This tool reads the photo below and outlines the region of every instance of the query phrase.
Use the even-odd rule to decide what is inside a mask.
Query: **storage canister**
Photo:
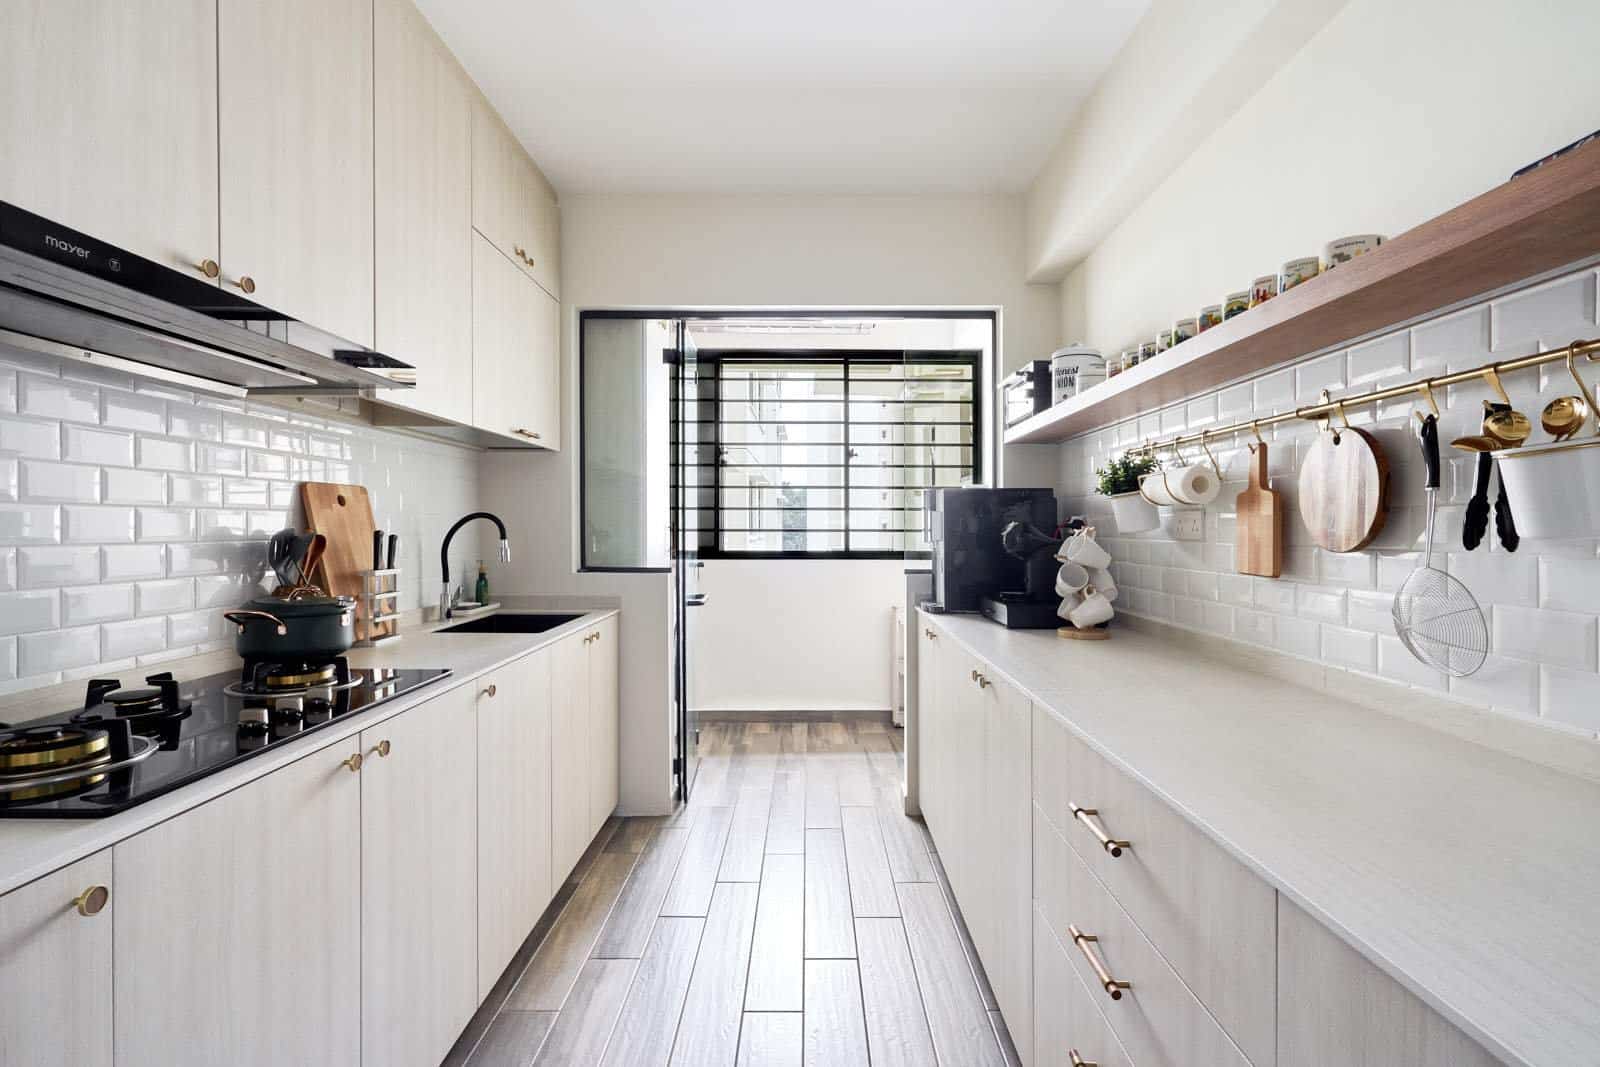
[[[1321,267],[1318,257],[1313,256],[1290,260],[1282,265],[1280,281],[1280,292],[1284,292],[1319,274]]]
[[[1186,318],[1175,321],[1172,330],[1172,343],[1176,345],[1195,336],[1199,331],[1198,320],[1194,318]]]
[[[1330,270],[1339,265],[1376,249],[1384,242],[1383,235],[1373,234],[1347,236],[1330,242],[1325,247],[1323,258],[1326,265],[1324,269]]]
[[[1143,342],[1139,347],[1139,362],[1142,363],[1154,358],[1158,354],[1159,350],[1158,345],[1156,341]]]
[[[1156,347],[1158,352],[1164,352],[1171,348],[1175,344],[1173,330],[1161,330],[1156,337]]]
[[[1219,304],[1205,306],[1200,310],[1197,322],[1199,333],[1219,324],[1223,321],[1223,306]]]
[[[1250,306],[1251,290],[1246,290],[1229,294],[1225,299],[1223,306],[1223,319],[1227,320],[1247,310]]]
[[[1249,306],[1254,308],[1278,295],[1279,276],[1275,273],[1258,277],[1252,284]]]
[[[1052,378],[1052,403],[1057,404],[1078,394],[1082,388],[1080,376],[1085,372],[1098,371],[1103,379],[1106,361],[1099,351],[1091,347],[1078,343],[1057,350],[1051,354]]]

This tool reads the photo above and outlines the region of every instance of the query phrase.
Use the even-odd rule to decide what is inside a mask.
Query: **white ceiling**
[[[416,0],[423,11],[562,194],[597,192],[804,193],[888,194],[1020,191],[1030,182],[1083,100],[1149,5],[1149,0],[824,0],[784,4],[758,0]],[[1159,91],[1160,70],[1150,71],[1152,91]]]

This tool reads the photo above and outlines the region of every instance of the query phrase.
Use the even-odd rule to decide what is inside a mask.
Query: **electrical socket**
[[[1197,541],[1203,539],[1204,519],[1204,512],[1200,510],[1184,510],[1173,513],[1173,535],[1176,540]]]

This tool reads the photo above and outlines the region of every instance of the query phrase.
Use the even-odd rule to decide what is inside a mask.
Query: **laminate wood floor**
[[[701,726],[700,769],[690,802],[671,816],[610,820],[446,1061],[454,1067],[588,1067],[593,1064],[717,1067],[892,1065],[939,1067],[1017,1064],[1016,1055],[922,822],[900,811],[902,732],[884,721],[718,721]]]

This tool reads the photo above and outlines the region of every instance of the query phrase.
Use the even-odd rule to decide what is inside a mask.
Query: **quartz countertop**
[[[362,711],[120,813],[101,819],[0,819],[0,895],[25,884],[260,777],[462,685],[509,662],[569,636],[617,612],[614,607],[561,606],[539,599],[536,608],[512,607],[508,598],[500,611],[523,610],[581,612],[580,617],[542,634],[494,633],[449,634],[437,632],[441,624],[422,622],[420,612],[402,618],[402,640],[374,648],[354,648],[347,654],[352,667],[447,668],[453,672],[441,680],[366,711]],[[0,705],[0,718],[18,722],[80,708],[85,684],[80,681],[9,696]],[[159,669],[171,670],[181,679],[238,669],[242,661],[231,652],[218,652],[162,664]]]
[[[1050,631],[1009,631],[977,616],[923,615],[983,659],[1092,747],[1155,793],[1243,863],[1444,1016],[1510,1063],[1542,1067],[1600,1064],[1600,785],[1304,686],[1199,656],[1154,634],[1119,627],[1107,642],[1066,642]]]

